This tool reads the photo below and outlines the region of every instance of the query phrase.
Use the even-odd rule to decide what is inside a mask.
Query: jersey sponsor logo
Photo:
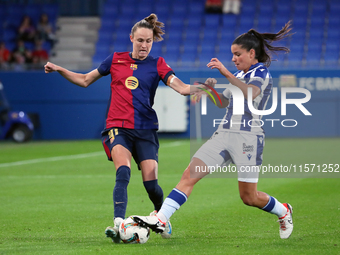
[[[137,64],[131,64],[130,67],[131,70],[137,70],[138,67]]]
[[[137,78],[133,76],[128,77],[125,81],[125,86],[129,89],[133,90],[137,88],[139,86],[139,82]]]

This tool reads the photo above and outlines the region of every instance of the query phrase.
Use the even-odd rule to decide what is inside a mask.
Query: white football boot
[[[280,225],[280,235],[281,239],[285,239],[289,238],[292,233],[293,229],[293,222],[292,217],[293,209],[291,205],[287,203],[282,204],[287,208],[287,214],[279,219],[278,221]]]
[[[121,240],[119,234],[119,226],[123,221],[123,219],[121,218],[115,218],[114,221],[114,227],[108,226],[105,231],[106,237],[107,237],[111,238],[113,242],[118,243],[120,243]]]
[[[163,239],[167,239],[171,237],[172,231],[172,227],[170,221],[167,221],[165,225],[165,229],[164,230],[161,234],[161,235]],[[151,216],[155,216],[157,213],[156,209],[155,211],[151,212],[150,215]]]
[[[131,216],[131,218],[139,225],[143,227],[148,227],[152,230],[157,233],[160,233],[164,232],[166,223],[161,222],[156,215],[150,216],[137,216]]]

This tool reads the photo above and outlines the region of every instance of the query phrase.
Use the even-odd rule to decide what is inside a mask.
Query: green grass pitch
[[[0,143],[0,254],[242,254],[340,254],[340,178],[263,178],[258,182],[259,190],[266,192],[281,201],[291,203],[294,209],[294,230],[292,236],[286,240],[279,239],[279,227],[276,216],[264,212],[244,205],[239,197],[236,178],[205,178],[196,185],[190,198],[172,217],[173,237],[166,240],[153,233],[146,244],[114,244],[104,234],[105,227],[112,225],[113,208],[112,203],[112,190],[115,182],[114,165],[107,161],[100,140],[97,141],[67,141],[33,142],[21,145],[8,142]],[[316,138],[314,139],[267,139],[264,154],[264,164],[286,164],[290,163],[339,164],[340,138]],[[159,160],[159,182],[166,196],[178,182],[190,159],[190,140],[166,140],[162,139]],[[153,209],[143,186],[140,173],[133,163],[131,181],[128,187],[129,198],[127,216],[135,214],[148,215]]]

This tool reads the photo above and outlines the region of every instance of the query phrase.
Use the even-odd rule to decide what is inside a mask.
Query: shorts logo
[[[247,152],[253,152],[254,150],[254,146],[252,145],[246,145],[244,142],[243,144],[243,154],[245,154]]]
[[[125,81],[125,86],[129,89],[133,90],[137,88],[139,86],[139,82],[137,78],[133,76],[128,77]]]
[[[137,70],[138,67],[137,64],[131,64],[130,67],[131,70]]]

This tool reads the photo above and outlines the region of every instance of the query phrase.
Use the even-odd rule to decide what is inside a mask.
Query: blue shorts
[[[102,142],[109,161],[112,161],[111,152],[112,148],[119,143],[121,145],[130,151],[139,168],[140,161],[141,163],[143,160],[152,159],[158,161],[158,155],[159,143],[157,134],[155,130],[148,129],[146,130],[141,130],[121,128],[110,128],[112,129],[107,129],[102,132]]]

